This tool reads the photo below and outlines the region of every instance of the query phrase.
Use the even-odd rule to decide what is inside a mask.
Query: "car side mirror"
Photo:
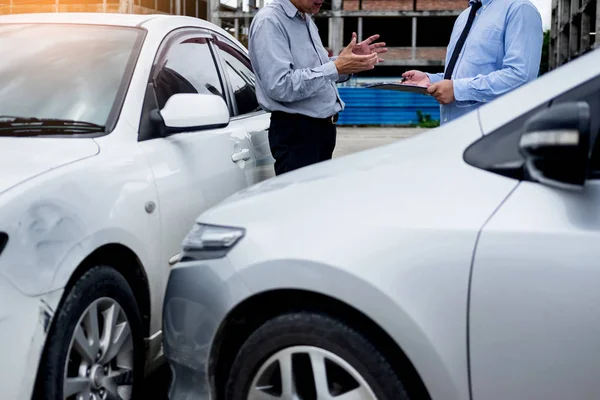
[[[524,132],[521,136],[519,147],[521,153],[525,159],[525,173],[533,180],[549,186],[565,189],[580,189],[584,184],[587,177],[590,154],[591,118],[589,105],[585,102],[571,102],[555,105],[536,114],[525,123]]]
[[[230,114],[229,109],[224,99],[220,96],[209,94],[185,93],[179,93],[171,96],[167,101],[163,109],[159,111],[156,109],[149,114],[152,121],[158,129],[161,136],[168,136],[177,133],[210,129],[226,127],[230,121]]]

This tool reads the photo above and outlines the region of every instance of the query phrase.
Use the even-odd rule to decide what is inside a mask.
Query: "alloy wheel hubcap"
[[[64,400],[127,400],[131,399],[133,379],[133,340],[128,319],[125,313],[115,300],[108,298],[100,298],[92,303],[84,312],[77,324],[70,343],[64,376],[63,393]]]
[[[248,400],[277,400],[377,400],[376,396],[364,378],[347,362],[338,356],[326,350],[311,346],[295,346],[278,351],[262,364],[252,382],[248,395]]]

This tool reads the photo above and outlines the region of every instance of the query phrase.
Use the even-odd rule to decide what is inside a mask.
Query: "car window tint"
[[[596,139],[595,149],[593,149],[590,167],[590,178],[600,179],[600,140],[598,140],[600,132],[600,94],[600,78],[595,79],[585,83],[558,97],[553,103],[555,105],[561,103],[572,101],[582,101],[587,102],[590,107],[591,123],[591,130],[592,140]]]
[[[223,89],[207,39],[203,38],[181,39],[170,47],[155,80],[157,100],[161,109],[165,106],[166,102],[172,95],[180,93],[190,93],[211,94],[223,97]]]
[[[232,88],[239,116],[241,115],[257,111],[261,109],[256,98],[255,87],[255,76],[252,71],[250,61],[242,54],[231,46],[221,41],[217,41],[216,44],[222,61]]]

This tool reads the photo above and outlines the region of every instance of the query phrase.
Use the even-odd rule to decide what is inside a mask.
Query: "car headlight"
[[[0,232],[0,254],[2,253],[8,241],[8,235],[5,233],[4,232]]]
[[[241,228],[220,226],[201,224],[195,224],[182,243],[182,249],[181,262],[223,258],[241,239],[245,234],[245,229]]]

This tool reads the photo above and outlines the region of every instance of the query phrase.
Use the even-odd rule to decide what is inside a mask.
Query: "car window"
[[[600,179],[600,140],[597,139],[600,135],[600,78],[596,78],[580,85],[511,121],[496,131],[492,132],[476,142],[465,151],[464,160],[471,165],[517,179],[523,179],[523,158],[519,151],[519,143],[526,121],[534,115],[546,108],[565,102],[584,101],[589,104],[592,123],[591,127],[592,143],[596,138],[590,164],[589,179]]]
[[[144,32],[138,28],[115,27],[95,25],[57,24],[50,23],[38,24],[0,24],[0,48],[2,52],[0,59],[0,116],[57,120],[74,120],[108,127],[115,123],[128,85],[143,38]],[[19,132],[3,130],[2,136],[11,135],[20,136]]]
[[[219,39],[216,44],[223,65],[234,93],[235,102],[237,106],[237,114],[241,115],[250,113],[261,110],[256,97],[255,88],[255,76],[251,68],[250,62],[248,58],[233,47]]]
[[[156,94],[159,108],[163,108],[170,97],[175,94],[182,93],[194,93],[218,95],[224,98],[224,91],[215,64],[214,59],[206,38],[199,37],[197,38],[182,38],[170,47],[155,78]]]
[[[591,81],[585,83],[556,98],[553,102],[554,105],[566,102],[579,101],[587,102],[590,107],[591,123],[591,129],[592,141],[596,138],[595,147],[592,151],[592,155],[590,167],[590,178],[600,179],[600,143],[597,139],[600,132],[600,78],[596,78]]]

